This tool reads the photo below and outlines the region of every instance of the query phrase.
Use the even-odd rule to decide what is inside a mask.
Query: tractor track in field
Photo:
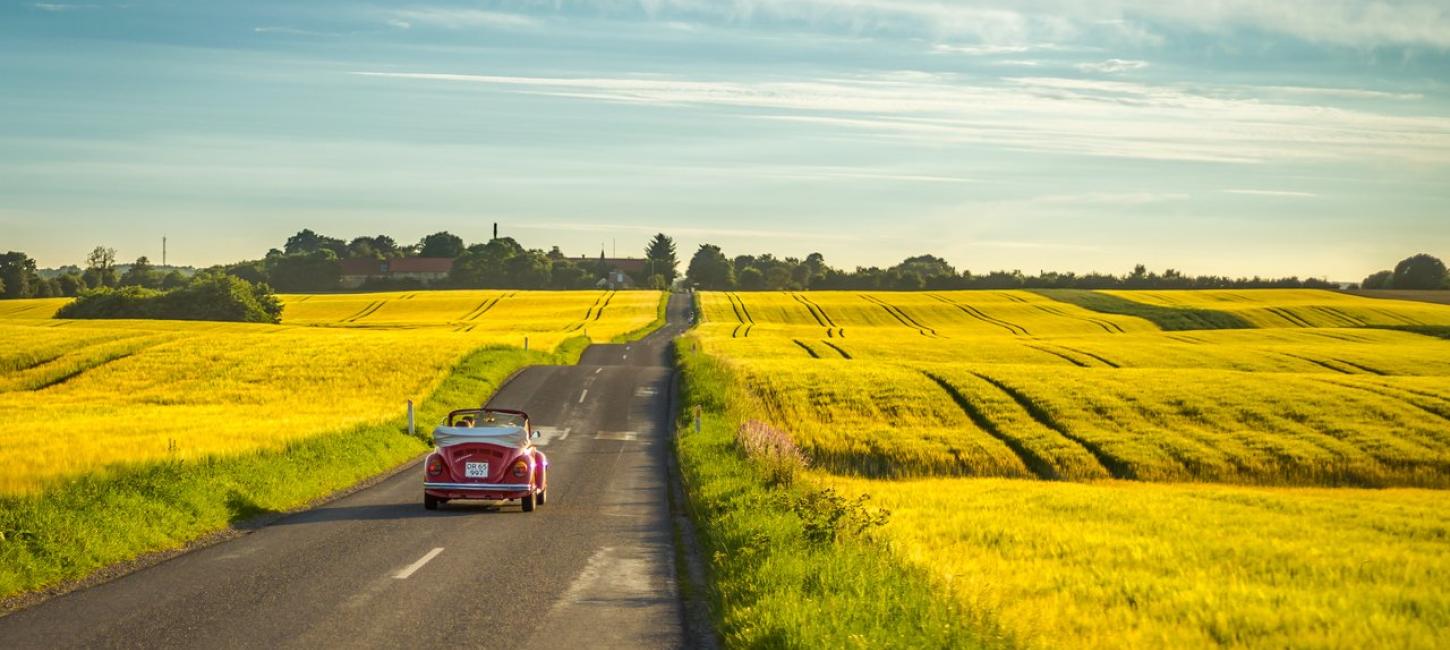
[[[1335,308],[1323,306],[1315,306],[1310,308],[1329,317],[1337,319],[1351,327],[1364,327],[1370,324],[1366,321]]]
[[[593,321],[598,322],[604,312],[608,307],[617,293],[617,291],[611,291],[605,296],[603,304],[599,307],[598,311],[594,314]]]
[[[1041,311],[1055,316],[1068,318],[1096,325],[1108,333],[1126,333],[1126,330],[1116,323],[1102,319],[1076,315],[1067,312],[1054,306],[1035,304],[1032,306]]]
[[[796,300],[806,306],[819,323],[826,328],[827,338],[845,338],[845,329],[838,325],[826,311],[816,302],[800,294],[793,294]]]
[[[1279,352],[1278,354],[1317,366],[1339,374],[1353,375],[1360,374],[1344,368],[1333,365],[1328,362],[1286,352]]]
[[[794,343],[805,351],[812,359],[821,359],[820,355],[808,345],[799,339],[793,339]]]
[[[1100,355],[1075,348],[1060,344],[1057,344],[1059,348],[1091,358],[1111,368],[1117,369],[1122,367],[1121,365]]]
[[[1385,316],[1392,319],[1397,320],[1406,325],[1419,326],[1425,326],[1426,323],[1405,315],[1399,314],[1389,310],[1381,308],[1372,308],[1372,310]]]
[[[975,307],[956,302],[935,293],[927,295],[936,300],[955,307],[969,316],[982,322],[1005,329],[1012,334],[1018,336],[1025,336],[1031,334],[1026,328],[1004,320],[993,317]]]
[[[738,319],[742,322],[732,333],[732,338],[740,337],[745,338],[749,336],[751,329],[755,326],[755,322],[749,312],[743,300],[735,292],[727,292],[726,295],[732,306]]]
[[[837,327],[834,322],[819,305],[797,293],[791,293],[792,298],[805,307],[812,317],[819,325],[825,329],[827,338],[833,338],[837,336],[837,329],[841,330],[839,336],[844,337],[844,330]]]
[[[853,359],[852,355],[837,345],[828,341],[822,340],[821,343],[839,353],[843,359],[849,360]]]
[[[1379,397],[1391,399],[1444,421],[1450,422],[1450,407],[1443,410],[1412,401],[1400,391],[1394,388],[1382,385],[1375,385],[1379,388],[1385,389],[1385,393],[1373,388],[1322,378],[1310,378],[1315,381],[1337,387],[1355,390]]]
[[[106,351],[93,358],[83,360],[75,367],[49,377],[34,377],[31,383],[23,383],[10,390],[0,390],[0,392],[39,391],[63,385],[88,372],[128,358],[148,349],[173,341],[174,337],[162,336],[153,338],[149,336],[138,341],[135,337],[121,340],[133,345],[119,346],[120,349]],[[64,362],[66,355],[53,359],[50,363]],[[41,365],[30,369],[43,373],[45,368]]]
[[[606,302],[606,297],[611,294],[607,292],[598,296],[593,304],[586,310],[586,314],[580,322],[575,324],[565,331],[568,333],[578,331],[587,326],[587,324],[593,320],[597,319],[595,312],[597,307],[602,314],[603,307],[600,304]]]
[[[1026,345],[1030,348],[1059,358],[1077,367],[1086,368],[1092,368],[1091,364],[1082,361],[1063,353],[1051,349],[1044,346],[1032,345]]]
[[[1341,374],[1352,375],[1366,374],[1380,376],[1391,376],[1389,373],[1356,363],[1334,358],[1322,360],[1286,352],[1279,352],[1278,354],[1300,360]]]
[[[1025,446],[1022,441],[1006,433],[984,413],[973,404],[953,385],[943,378],[928,371],[919,371],[926,377],[942,389],[948,396],[979,429],[1001,442],[1019,458],[1025,468],[1039,479],[1048,480],[1063,480],[1050,461]]]
[[[349,317],[343,319],[339,322],[346,323],[355,323],[374,314],[388,302],[384,300],[379,301],[374,301],[370,303],[358,312]]]
[[[1072,433],[1024,393],[996,379],[981,373],[971,373],[1001,391],[1020,406],[1033,419],[1043,426],[1057,433],[1066,439],[1078,445],[1094,457],[1108,475],[1120,479],[1137,479],[1136,473],[1127,465],[1113,457],[1096,444]]]
[[[1272,313],[1289,322],[1295,327],[1312,328],[1316,327],[1307,320],[1287,309],[1275,307],[1264,307],[1265,311]]]
[[[1320,330],[1312,333],[1314,335],[1338,341],[1356,343],[1362,343],[1371,342],[1362,337],[1353,336],[1348,334],[1328,332]]]
[[[884,301],[866,294],[857,294],[863,299],[880,307],[903,325],[917,330],[920,334],[929,338],[944,338],[933,329],[918,322],[902,309]]]
[[[460,320],[465,321],[476,321],[497,306],[502,300],[510,298],[517,294],[515,291],[510,293],[504,294],[485,300],[479,305],[469,312],[464,315]]]

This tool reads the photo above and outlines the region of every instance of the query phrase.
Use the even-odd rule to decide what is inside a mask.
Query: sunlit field
[[[1234,314],[1247,320],[1257,327],[1316,327],[1409,326],[1450,326],[1450,318],[1443,305],[1397,300],[1376,300],[1318,290],[1262,290],[1103,291],[1103,293],[1150,304],[1168,307],[1210,309]]]
[[[32,492],[53,479],[95,472],[107,466],[170,458],[189,459],[276,448],[307,436],[398,418],[407,400],[425,397],[463,356],[483,346],[500,345],[548,350],[575,336],[603,342],[647,326],[658,316],[659,292],[512,292],[458,291],[454,292],[287,296],[283,325],[164,321],[71,321],[48,319],[64,300],[0,301],[0,468],[0,495]]]
[[[1119,299],[1171,309],[1228,312],[1249,328],[1164,331],[1147,319],[1098,311],[1030,292],[700,294],[703,322],[690,345],[725,362],[744,387],[752,414],[789,432],[811,461],[815,479],[853,493],[868,493],[894,513],[886,531],[903,560],[921,566],[988,628],[1033,647],[1330,646],[1443,647],[1450,618],[1450,545],[1446,545],[1450,480],[1450,341],[1385,327],[1450,325],[1450,307],[1316,291],[1112,292]]]
[[[1089,648],[1288,647],[1362,648],[1377,647],[1442,648],[1450,644],[1450,542],[1450,511],[1441,491],[1244,487],[1200,484],[1104,483],[1087,484],[997,479],[944,479],[896,481],[834,479],[829,482],[849,492],[870,492],[873,503],[894,513],[886,531],[904,559],[934,571],[941,589],[956,597],[988,627],[998,627],[1024,646]]]

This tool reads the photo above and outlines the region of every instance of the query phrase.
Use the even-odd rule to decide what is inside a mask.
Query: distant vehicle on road
[[[424,508],[433,510],[450,501],[464,499],[497,501],[518,500],[524,512],[530,512],[547,501],[547,457],[532,443],[540,434],[530,424],[528,415],[522,411],[503,409],[478,408],[452,411],[433,432],[435,449],[424,462]]]

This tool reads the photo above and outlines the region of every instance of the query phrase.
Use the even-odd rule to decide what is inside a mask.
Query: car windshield
[[[525,426],[525,419],[520,415],[490,411],[484,411],[480,413],[473,426],[480,427],[517,427],[521,428]]]

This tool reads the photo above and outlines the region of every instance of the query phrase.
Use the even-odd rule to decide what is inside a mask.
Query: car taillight
[[[426,471],[429,476],[438,476],[442,474],[444,469],[443,464],[440,458],[434,457],[429,459],[427,464]]]
[[[527,476],[529,469],[527,461],[523,459],[519,459],[514,464],[512,468],[512,475],[518,478],[522,478]]]

